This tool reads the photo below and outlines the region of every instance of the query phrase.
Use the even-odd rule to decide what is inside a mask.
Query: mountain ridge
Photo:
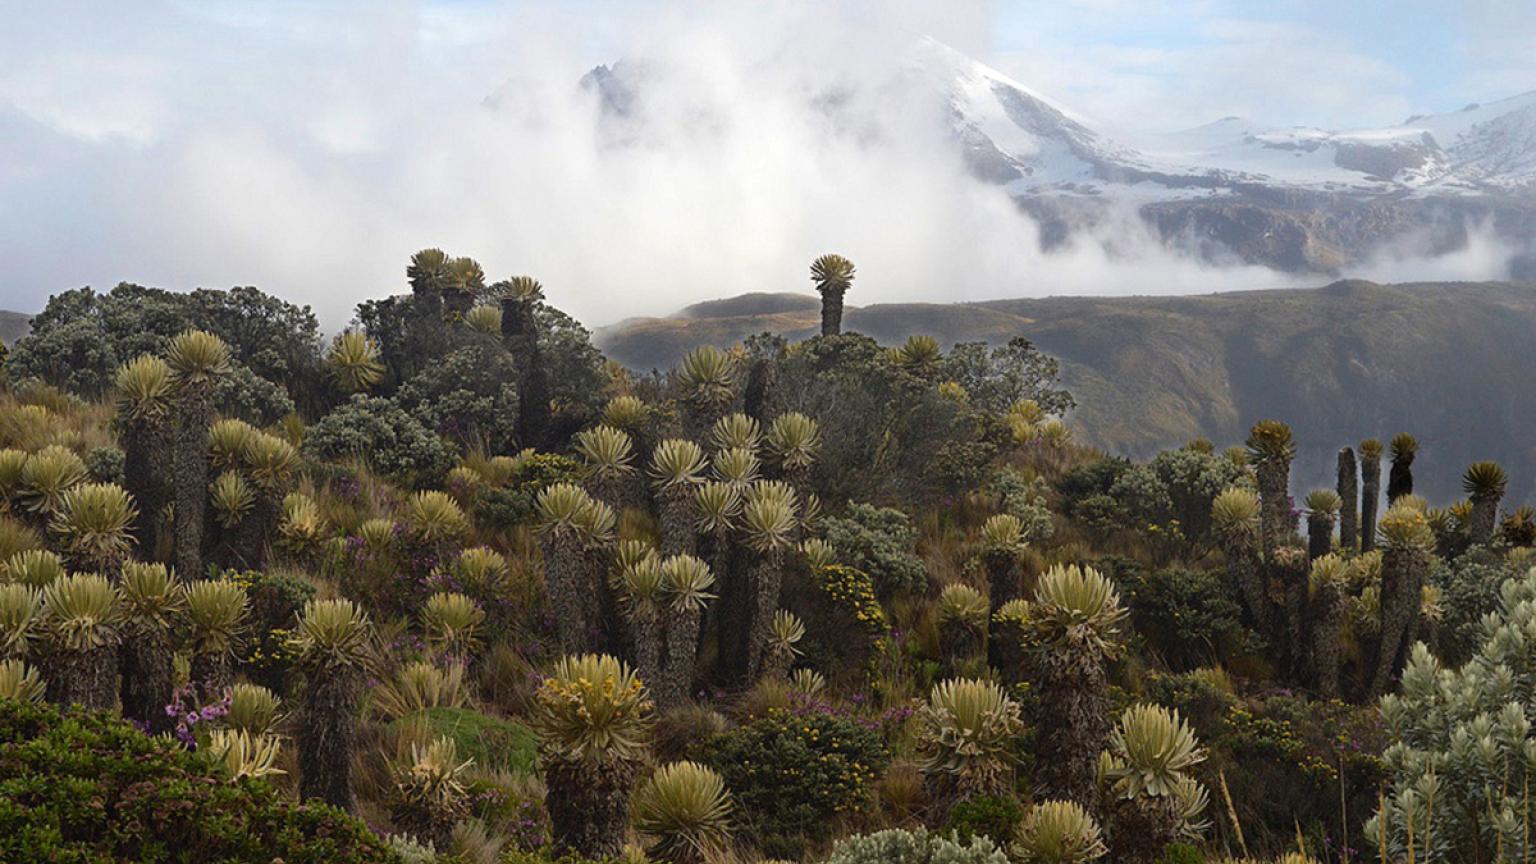
[[[1112,135],[1073,108],[929,37],[920,38],[903,61],[898,81],[908,86],[882,86],[875,111],[846,108],[859,95],[834,90],[809,96],[818,111],[851,113],[831,127],[862,135],[892,115],[915,114],[937,96],[959,157],[972,176],[1001,188],[1042,226],[1042,244],[1048,251],[1080,232],[1111,224],[1119,207],[1130,203],[1166,246],[1213,263],[1239,260],[1288,272],[1338,278],[1403,243],[1432,255],[1465,248],[1477,231],[1489,231],[1515,248],[1504,267],[1511,278],[1536,277],[1536,90],[1442,114],[1414,116],[1395,126],[1345,130],[1274,126],[1258,120],[1229,117],[1179,132]],[[673,118],[648,114],[647,89],[660,76],[685,73],[625,61],[589,71],[580,85],[597,97],[600,116],[613,123],[610,146],[629,146]],[[704,102],[683,113],[691,123],[716,107]]]
[[[1328,485],[1336,448],[1409,430],[1435,458],[1422,460],[1422,489],[1440,503],[1459,497],[1459,470],[1479,459],[1498,459],[1510,469],[1513,501],[1536,495],[1536,445],[1525,444],[1536,421],[1536,401],[1520,358],[1536,326],[1536,283],[1427,282],[1386,285],[1350,279],[1319,287],[1177,296],[1051,297],[944,304],[879,304],[847,308],[843,326],[893,345],[916,333],[936,336],[946,348],[958,341],[1000,342],[1022,335],[1061,362],[1063,383],[1078,397],[1079,407],[1070,418],[1083,440],[1116,453],[1142,458],[1201,436],[1225,445],[1241,444],[1251,423],[1269,416],[1290,422],[1298,433],[1297,477],[1308,484]],[[635,369],[668,368],[695,344],[733,345],[748,335],[770,330],[798,340],[816,334],[820,318],[812,305],[802,311],[747,314],[748,304],[737,303],[729,316],[638,319],[596,331],[595,340],[608,356]]]

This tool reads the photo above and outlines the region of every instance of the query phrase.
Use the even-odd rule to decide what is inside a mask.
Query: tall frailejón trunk
[[[1340,450],[1338,456],[1337,481],[1337,492],[1342,502],[1339,525],[1340,539],[1340,547],[1345,553],[1354,550],[1359,539],[1359,518],[1358,509],[1359,497],[1357,464],[1353,448],[1345,447]]]
[[[176,420],[174,434],[174,556],[176,569],[183,579],[199,579],[204,577],[202,550],[209,481],[208,431],[212,410],[212,385],[208,382],[191,382],[182,388],[176,403]]]

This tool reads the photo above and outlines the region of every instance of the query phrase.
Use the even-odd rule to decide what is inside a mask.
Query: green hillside
[[[0,343],[7,345],[13,344],[27,333],[29,329],[30,316],[22,313],[0,310]]]
[[[1085,440],[1114,451],[1141,458],[1199,435],[1224,444],[1239,443],[1254,420],[1273,416],[1292,422],[1299,435],[1298,481],[1320,485],[1331,470],[1336,449],[1365,437],[1412,431],[1423,445],[1421,490],[1438,501],[1458,496],[1460,468],[1478,459],[1500,459],[1516,478],[1513,498],[1530,499],[1536,467],[1536,394],[1531,389],[1526,348],[1536,331],[1536,286],[1528,283],[1436,283],[1388,285],[1348,280],[1322,288],[1180,297],[1044,298],[961,304],[882,304],[848,310],[845,327],[892,343],[918,332],[934,335],[946,343],[1026,336],[1062,362],[1063,378],[1082,406],[1072,418]],[[688,317],[633,320],[598,333],[599,344],[610,356],[634,368],[668,367],[697,342],[728,345],[764,329],[802,337],[817,328],[816,306],[809,302],[792,312],[777,298],[769,311],[756,313],[748,302],[732,303],[723,317],[705,317],[695,306]]]

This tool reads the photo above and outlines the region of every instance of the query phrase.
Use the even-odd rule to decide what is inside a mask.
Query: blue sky
[[[314,305],[331,327],[344,323],[357,299],[398,289],[404,259],[416,247],[441,244],[481,258],[491,271],[526,269],[571,285],[567,307],[598,322],[637,312],[658,312],[726,290],[800,286],[804,262],[827,246],[868,250],[871,300],[917,297],[959,257],[1000,261],[1029,239],[1010,226],[996,237],[986,231],[1008,207],[922,162],[923,150],[852,154],[827,146],[783,101],[833,66],[844,76],[898,62],[914,34],[929,33],[1117,132],[1168,131],[1236,114],[1279,125],[1371,126],[1536,89],[1536,3],[1501,0],[1291,0],[1055,0],[1044,2],[573,0],[403,2],[399,0],[142,0],[0,0],[0,232],[0,308],[37,309],[54,290],[128,280],[174,287],[254,284]],[[689,96],[728,110],[739,134],[711,150],[689,141],[619,160],[597,158],[586,106],[568,104],[572,82],[594,64],[635,56],[666,59],[702,74]],[[1017,293],[1007,277],[1040,262],[1007,261],[984,293]],[[480,105],[503,84],[514,97],[506,117],[488,118]],[[1092,260],[1083,272],[1118,291],[1114,267]],[[1169,290],[1196,284],[1203,274],[1170,268]],[[948,212],[951,237],[918,216]],[[708,275],[723,255],[735,282]],[[1065,270],[1049,288],[1077,290]]]

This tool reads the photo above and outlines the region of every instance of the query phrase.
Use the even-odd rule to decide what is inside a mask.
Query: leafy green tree
[[[1068,391],[1058,386],[1060,368],[1055,359],[1039,351],[1029,339],[1021,336],[1010,339],[1006,344],[990,348],[983,342],[959,343],[953,346],[944,363],[943,378],[954,381],[964,387],[970,401],[981,409],[1001,415],[1016,403],[1027,400],[1035,402],[1044,414],[1062,416],[1075,407],[1076,401]]]
[[[430,484],[442,477],[451,467],[453,455],[443,440],[390,399],[357,394],[309,428],[303,447],[310,455],[328,461],[343,462],[353,459],[363,460],[379,472],[410,484]]]
[[[821,531],[835,552],[838,561],[869,573],[874,579],[881,595],[887,597],[906,592],[920,592],[926,589],[928,579],[926,569],[915,551],[918,533],[910,518],[901,510],[857,502],[849,505],[844,516],[829,516],[822,520]]]

